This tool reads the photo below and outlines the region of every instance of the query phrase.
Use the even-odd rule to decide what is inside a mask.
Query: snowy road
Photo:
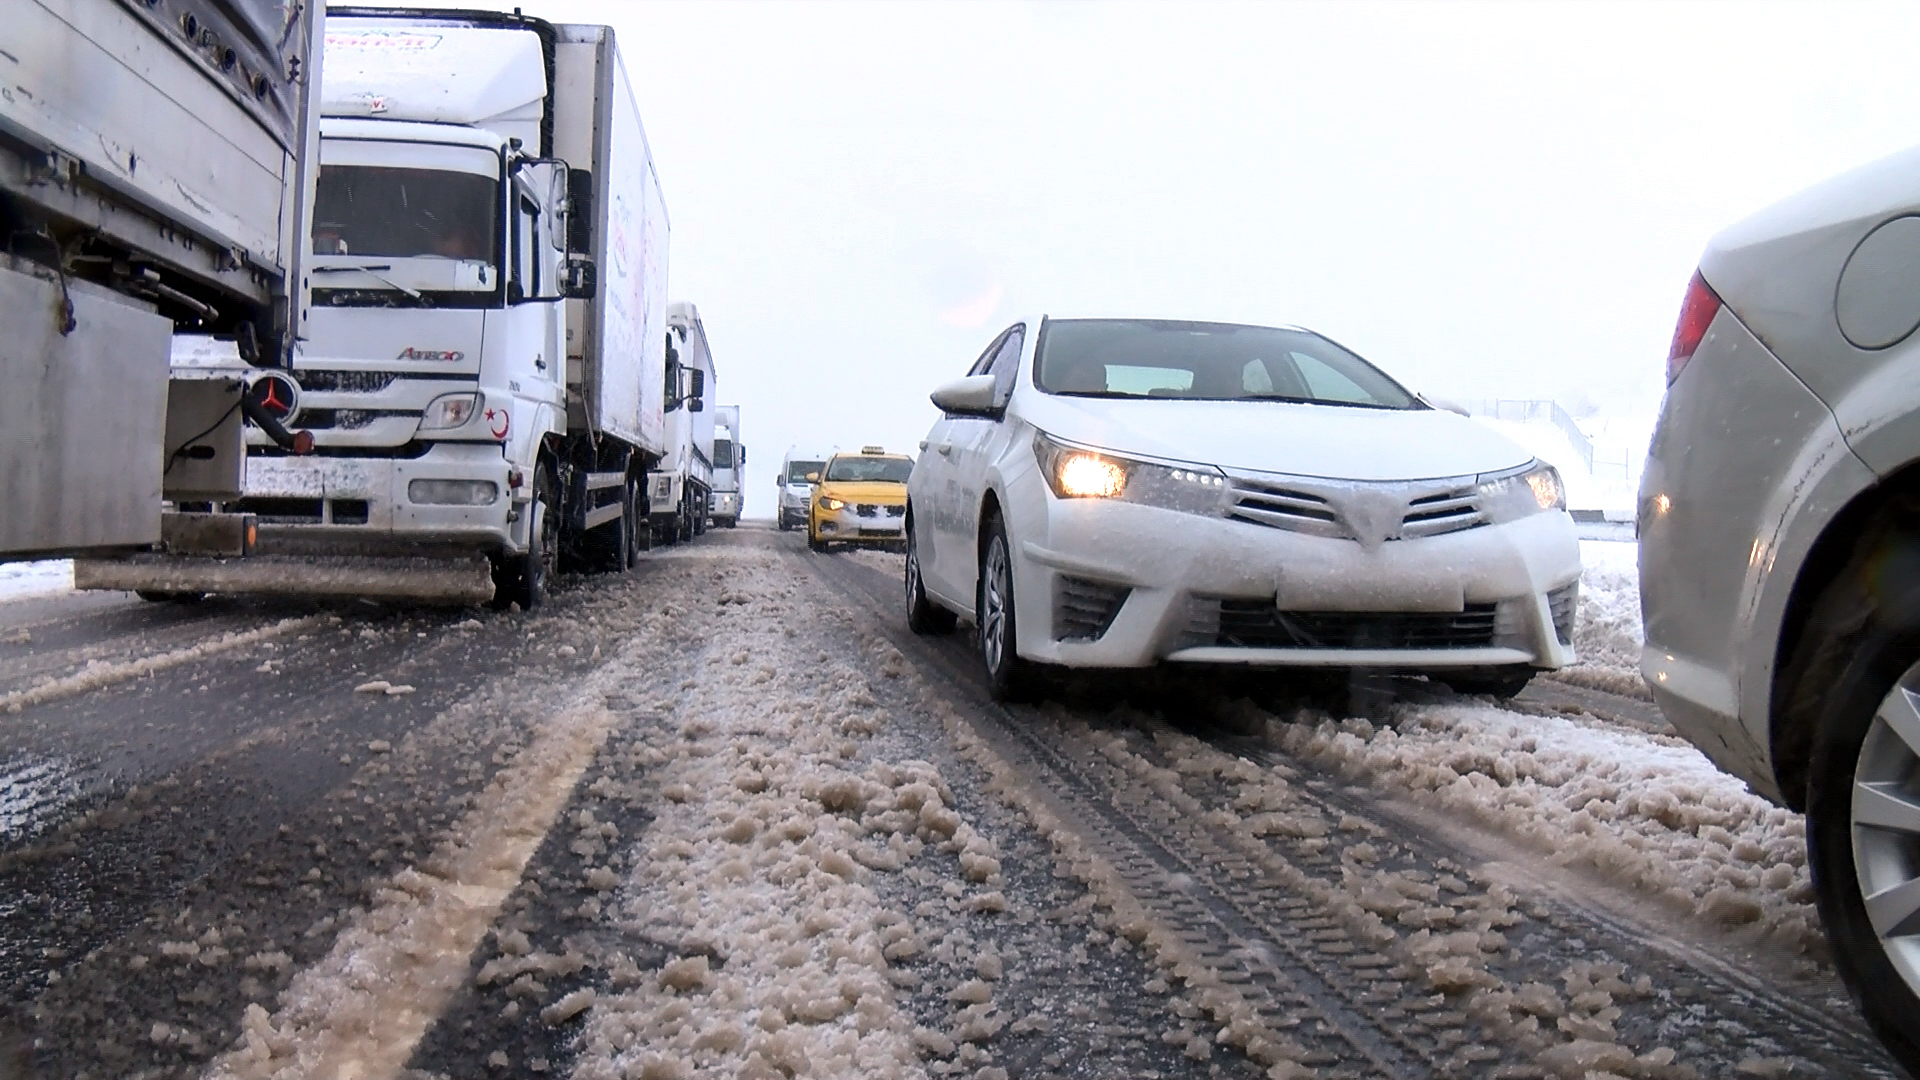
[[[964,637],[917,640],[900,624],[897,557],[808,554],[792,535],[747,528],[652,554],[632,575],[572,581],[539,617],[217,601],[181,608],[84,593],[0,604],[0,1077],[940,1076],[1600,1077],[1895,1076],[1820,963],[1796,818],[1751,798],[1675,737],[1614,664],[1538,684],[1508,708],[1404,678],[1283,692],[1224,683],[1117,680],[1067,684],[1048,705],[1003,709],[987,701]],[[1600,566],[1589,592],[1596,627],[1631,621]]]

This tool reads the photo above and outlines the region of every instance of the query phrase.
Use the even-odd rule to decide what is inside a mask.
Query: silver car
[[[1641,587],[1646,640],[1641,672],[1672,723],[1719,764],[1783,805],[1806,811],[1810,866],[1820,909],[1839,969],[1873,1027],[1904,1066],[1920,1075],[1920,334],[1920,147],[1827,181],[1731,227],[1711,241],[1686,295],[1668,364],[1669,386],[1643,478],[1639,509]]]

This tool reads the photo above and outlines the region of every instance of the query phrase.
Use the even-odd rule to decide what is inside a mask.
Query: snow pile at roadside
[[[1626,885],[1665,897],[1725,926],[1756,926],[1776,940],[1802,950],[1820,939],[1806,862],[1803,818],[1754,795],[1691,747],[1674,740],[1582,725],[1571,720],[1510,713],[1479,705],[1401,707],[1390,725],[1377,727],[1362,718],[1339,721],[1305,713],[1273,729],[1288,752],[1386,789],[1403,790],[1478,819],[1535,847],[1560,863],[1585,866]]]
[[[34,562],[0,563],[0,601],[56,594],[71,591],[73,587],[72,561],[68,560],[47,560]]]
[[[1576,665],[1555,673],[1555,678],[1605,691],[1644,699],[1649,697],[1638,671],[1643,632],[1640,615],[1636,544],[1611,541],[1581,541],[1582,572],[1575,632]]]
[[[920,1029],[895,1003],[895,982],[913,977],[889,966],[925,951],[930,928],[886,907],[869,883],[875,875],[901,871],[932,845],[958,853],[964,882],[949,882],[945,891],[967,912],[1003,911],[996,850],[948,805],[952,795],[934,767],[919,761],[855,763],[860,741],[876,731],[885,717],[857,671],[783,629],[827,619],[817,605],[801,599],[764,567],[748,565],[730,578],[736,602],[724,608],[710,640],[720,642],[700,679],[684,682],[672,709],[679,736],[661,748],[658,815],[632,860],[614,917],[628,932],[667,944],[679,956],[657,972],[614,973],[620,990],[593,1003],[574,1075],[584,1080],[718,1076],[771,1080],[796,1075],[922,1077],[921,1052],[948,1053],[967,1030],[997,1031],[1004,1022],[984,981],[968,995],[956,1038]]]

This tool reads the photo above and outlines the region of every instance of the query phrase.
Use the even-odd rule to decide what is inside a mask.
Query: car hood
[[[819,486],[819,494],[823,497],[829,496],[852,502],[904,502],[906,498],[906,485],[902,483],[870,481],[866,482],[826,482]]]
[[[1390,410],[1278,402],[1082,399],[1036,394],[1021,404],[1021,417],[1056,438],[1122,453],[1238,469],[1316,477],[1371,481],[1413,480],[1493,472],[1526,464],[1533,456],[1501,433],[1458,414],[1440,410]]]

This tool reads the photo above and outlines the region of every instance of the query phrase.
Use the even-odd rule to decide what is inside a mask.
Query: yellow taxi
[[[834,544],[881,547],[904,550],[904,530],[907,484],[914,463],[909,456],[886,453],[882,446],[866,446],[856,453],[835,453],[824,465],[810,505],[808,521],[808,543],[811,550],[824,553]]]

